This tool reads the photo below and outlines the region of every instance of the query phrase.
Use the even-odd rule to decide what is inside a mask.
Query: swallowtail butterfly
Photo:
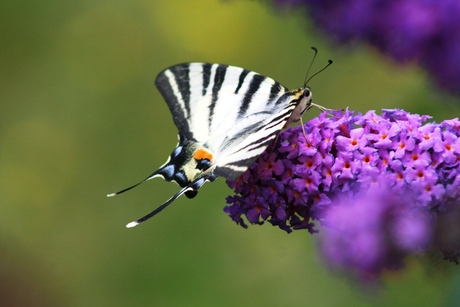
[[[212,182],[219,176],[231,180],[237,179],[255,160],[277,136],[280,130],[301,119],[302,114],[314,105],[324,110],[324,108],[312,103],[312,94],[305,81],[304,87],[290,91],[285,87],[272,79],[251,71],[238,67],[218,64],[198,63],[187,63],[171,67],[159,73],[155,83],[168,105],[175,124],[179,131],[177,147],[173,151],[164,165],[140,182],[116,193],[108,194],[109,197],[125,192],[152,178],[161,177],[168,181],[174,181],[181,187],[180,191],[156,209],[143,217],[126,225],[129,228],[136,226],[155,215],[184,193],[189,198],[196,196],[198,189],[207,181]]]

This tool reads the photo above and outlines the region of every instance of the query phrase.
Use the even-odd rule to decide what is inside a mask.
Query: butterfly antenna
[[[307,79],[304,86],[305,87],[308,82],[314,77],[323,71],[333,63],[333,61],[332,60],[328,60],[328,64],[320,70],[312,75],[312,76]]]
[[[202,175],[186,186],[184,187],[177,193],[160,206],[148,214],[137,220],[129,223],[125,226],[128,228],[132,228],[142,223],[151,218],[160,212],[164,209],[175,200],[186,192],[192,190],[196,191],[207,181],[211,181],[215,180],[216,176],[207,174],[202,174]]]
[[[317,54],[318,52],[317,48],[313,46],[310,48],[314,50],[314,52],[313,59],[312,59],[308,68],[307,71],[304,82],[304,87],[306,87],[308,80],[312,79],[310,78],[308,78],[309,73],[314,62]]]

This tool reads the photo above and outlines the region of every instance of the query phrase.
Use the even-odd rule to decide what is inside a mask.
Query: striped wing
[[[294,103],[289,103],[292,93],[279,83],[272,79],[242,68],[217,64],[195,63],[188,63],[171,67],[160,73],[156,80],[156,85],[164,97],[172,113],[174,122],[178,128],[181,138],[198,142],[215,154],[214,174],[229,179],[235,179],[261,154],[269,143],[283,127],[295,107]]]

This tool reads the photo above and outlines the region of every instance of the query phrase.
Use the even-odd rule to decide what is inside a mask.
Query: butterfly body
[[[299,120],[304,112],[312,106],[312,97],[310,89],[306,87],[291,91],[272,79],[242,68],[219,64],[197,63],[187,63],[170,67],[159,74],[155,83],[167,103],[179,133],[179,142],[163,166],[139,183],[110,196],[124,192],[143,182],[159,176],[168,181],[174,181],[181,187],[180,191],[161,206],[144,217],[127,225],[127,227],[135,226],[159,212],[183,193],[190,198],[195,196],[199,188],[207,181],[214,181],[218,176],[234,181],[243,173],[277,136],[280,130]]]

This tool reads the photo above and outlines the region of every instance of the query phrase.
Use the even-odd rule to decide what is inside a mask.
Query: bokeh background
[[[310,82],[316,103],[332,108],[348,108],[364,112],[370,109],[403,108],[411,112],[431,115],[438,121],[459,115],[459,100],[441,93],[433,87],[425,73],[414,64],[399,66],[367,46],[332,46],[325,35],[312,26],[301,11],[282,11],[264,2],[248,1],[98,1],[18,1],[0,2],[0,213],[0,305],[95,306],[128,306],[132,305],[167,306],[370,306],[406,305],[435,306],[453,304],[460,280],[458,268],[450,264],[448,273],[426,268],[426,261],[409,260],[405,271],[385,275],[381,285],[371,288],[362,287],[327,269],[316,252],[315,237],[302,230],[289,234],[269,225],[251,226],[246,230],[234,224],[223,211],[226,196],[231,193],[223,178],[204,186],[193,200],[182,198],[146,224],[127,230],[125,224],[144,215],[177,191],[176,185],[156,179],[114,199],[105,195],[137,182],[164,163],[177,141],[177,132],[164,102],[154,85],[154,79],[162,69],[181,62],[200,61],[223,63],[244,67],[271,77],[290,88],[301,87],[312,56],[311,45],[320,50],[314,68],[319,69],[331,58],[334,64]],[[312,109],[305,119],[316,115],[319,111]]]

